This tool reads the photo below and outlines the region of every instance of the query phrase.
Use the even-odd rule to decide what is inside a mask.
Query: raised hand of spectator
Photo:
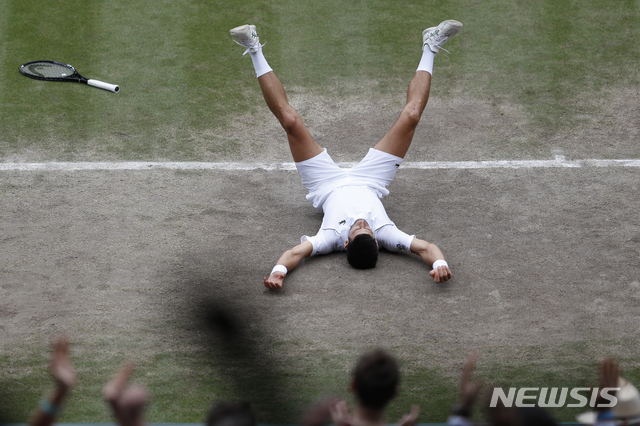
[[[600,364],[599,368],[600,376],[600,384],[601,388],[608,387],[618,387],[620,374],[620,368],[618,363],[614,360],[610,358],[605,358]]]
[[[54,340],[52,355],[49,365],[49,369],[56,383],[56,387],[52,396],[48,399],[42,399],[38,410],[31,420],[30,426],[49,426],[53,424],[55,420],[62,412],[62,402],[75,383],[76,378],[74,369],[70,360],[69,347],[70,345],[68,337],[64,336]]]
[[[330,411],[330,415],[333,422],[338,426],[350,425],[350,414],[347,405],[346,401],[339,400],[341,401],[335,401],[329,406]]]
[[[600,390],[604,388],[615,388],[619,387],[620,375],[620,367],[618,363],[611,358],[606,358],[599,364]],[[609,408],[599,408],[603,405],[607,405],[609,401],[603,398],[600,393],[596,401],[596,409],[607,410]],[[617,392],[612,391],[608,393],[614,397]]]
[[[333,417],[333,410],[335,405],[341,401],[334,397],[327,397],[309,408],[305,414],[302,423],[303,426],[323,426],[332,421],[336,423]]]
[[[403,417],[399,423],[398,426],[413,426],[416,424],[420,410],[419,406],[412,406],[411,412]]]
[[[62,337],[53,342],[53,354],[50,363],[50,371],[53,377],[59,386],[67,390],[71,389],[75,383],[76,378],[74,369],[70,360],[69,347],[70,343],[67,337]]]
[[[122,426],[140,426],[144,425],[144,420],[143,416],[145,407],[148,401],[148,395],[145,389],[141,386],[132,386],[127,388],[128,382],[136,367],[131,363],[126,363],[111,381],[109,381],[103,390],[103,395],[106,401],[110,404],[114,416],[117,422]]]
[[[463,410],[471,410],[472,407],[482,386],[482,382],[472,380],[472,377],[478,357],[477,351],[471,351],[464,364],[460,382],[460,405]]]

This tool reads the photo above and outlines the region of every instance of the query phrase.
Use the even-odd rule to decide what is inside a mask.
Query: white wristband
[[[440,259],[435,261],[432,266],[432,269],[436,269],[441,266],[447,266],[448,268],[448,263],[444,260]]]
[[[281,272],[285,274],[285,276],[288,272],[287,268],[283,265],[275,265],[271,272],[272,275],[275,272]]]

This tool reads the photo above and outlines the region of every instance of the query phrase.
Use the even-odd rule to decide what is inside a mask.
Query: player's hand
[[[281,289],[283,285],[284,277],[285,279],[285,274],[281,272],[274,272],[268,277],[264,278],[264,284],[267,288],[272,289]]]
[[[438,266],[440,267],[430,270],[430,274],[433,278],[434,282],[439,283],[448,281],[452,276],[452,274],[448,266]]]

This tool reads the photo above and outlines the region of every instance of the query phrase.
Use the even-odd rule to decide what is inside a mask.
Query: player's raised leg
[[[251,57],[262,92],[267,105],[278,120],[286,132],[294,161],[299,162],[307,160],[323,152],[319,144],[315,141],[302,121],[298,113],[290,106],[283,86],[281,82],[268,64],[262,52],[262,46],[259,42],[255,25],[244,25],[231,29],[230,33],[237,43],[247,49],[244,54],[249,53]]]
[[[444,43],[459,32],[462,26],[460,22],[452,20],[442,21],[437,27],[428,28],[423,31],[423,54],[417,70],[409,85],[406,103],[398,119],[392,128],[374,148],[402,158],[406,155],[411,143],[417,126],[428,101],[430,89],[434,58]]]

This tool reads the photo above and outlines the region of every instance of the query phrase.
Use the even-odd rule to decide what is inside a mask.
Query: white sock
[[[273,71],[267,62],[262,52],[261,46],[256,52],[250,52],[250,56],[253,62],[253,63],[257,78],[269,72]]]
[[[426,46],[424,48],[422,57],[418,67],[416,71],[426,71],[432,74],[433,66],[435,55],[429,48],[430,47]]]

